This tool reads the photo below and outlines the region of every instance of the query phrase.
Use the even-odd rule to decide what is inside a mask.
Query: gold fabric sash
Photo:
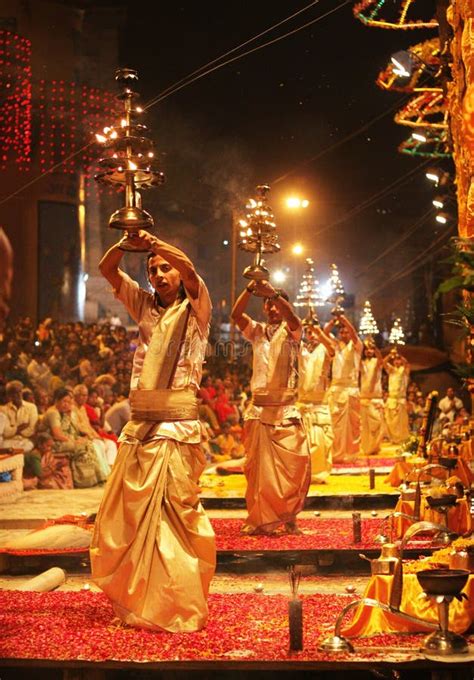
[[[149,390],[170,388],[174,375],[181,347],[185,336],[190,309],[188,299],[174,303],[162,313],[153,331],[149,346],[146,353],[137,389]]]
[[[266,407],[274,407],[287,405],[295,403],[297,394],[295,389],[286,388],[286,389],[263,390],[254,392],[252,397],[252,401],[255,406]]]
[[[198,419],[198,408],[196,396],[192,390],[146,389],[139,389],[130,391],[130,400],[132,421],[167,421],[194,420]]]
[[[298,401],[302,403],[309,403],[322,402],[325,397],[325,391],[314,391],[312,392],[300,392],[298,397]]]
[[[331,383],[331,387],[341,387],[345,388],[352,387],[357,387],[358,385],[351,380],[349,379],[344,379],[340,378],[342,379],[333,379]]]
[[[291,355],[291,343],[288,337],[288,332],[286,324],[282,323],[273,336],[270,342],[269,360],[268,369],[268,392],[270,393],[287,390],[290,375]]]

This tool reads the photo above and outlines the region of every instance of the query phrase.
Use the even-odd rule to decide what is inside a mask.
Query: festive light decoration
[[[372,337],[378,334],[379,330],[371,308],[371,304],[369,300],[365,300],[363,311],[360,321],[359,328],[359,332],[361,336],[368,337]]]
[[[62,163],[55,171],[74,174],[81,169],[84,173],[86,181],[92,180],[96,155],[94,146],[89,144],[96,129],[101,128],[116,115],[117,106],[113,93],[62,80],[46,81],[42,79],[39,83],[39,146],[40,168],[42,172],[46,172],[59,163]],[[81,149],[80,153],[71,158],[68,156]]]
[[[20,171],[29,170],[31,161],[32,105],[31,60],[31,42],[11,32],[0,30],[0,90],[2,94],[0,102],[0,169],[4,169],[13,162]]]
[[[386,68],[379,73],[376,83],[381,89],[394,91],[405,92],[441,91],[441,87],[437,86],[435,79],[441,67],[439,38],[437,37],[412,46],[406,50],[394,54]],[[408,67],[404,64],[408,60]]]
[[[438,24],[434,18],[428,19],[424,17],[420,18],[416,18],[417,0],[375,0],[364,0],[356,4],[353,10],[355,17],[368,26],[390,29],[436,28]]]
[[[400,318],[396,318],[391,329],[389,337],[389,343],[395,345],[405,345],[405,337],[403,329]]]
[[[394,119],[397,124],[413,127],[418,127],[438,129],[448,129],[448,110],[446,98],[443,92],[433,91],[428,91],[420,93],[414,97],[395,115]]]
[[[122,89],[116,98],[123,103],[122,117],[119,124],[104,128],[104,134],[96,134],[97,141],[104,146],[106,154],[98,161],[100,170],[95,178],[99,183],[125,188],[125,206],[114,212],[109,221],[109,227],[127,231],[127,238],[121,241],[121,249],[139,252],[143,251],[142,247],[134,242],[134,237],[140,229],[149,229],[153,227],[153,219],[149,213],[142,209],[140,190],[158,186],[164,182],[164,175],[154,159],[153,142],[146,135],[147,127],[137,121],[143,109],[135,104],[139,94],[133,89],[139,79],[136,70],[126,68],[116,70],[115,79]]]
[[[417,137],[415,132],[409,138],[401,143],[398,148],[398,152],[413,156],[431,158],[446,158],[451,157],[450,145],[447,128],[440,131],[436,130],[430,130],[424,131],[423,138]]]
[[[280,250],[273,213],[267,201],[267,196],[270,190],[269,186],[265,184],[256,186],[256,197],[250,199],[246,206],[247,212],[245,218],[239,221],[241,241],[237,244],[240,249],[245,251],[255,253],[254,262],[244,270],[243,275],[247,278],[255,280],[268,280],[269,272],[264,265],[263,254],[276,252]]]
[[[314,316],[315,308],[323,306],[325,303],[322,297],[319,285],[319,281],[315,278],[314,271],[314,261],[310,258],[306,258],[306,266],[294,305],[297,307],[308,307],[308,316]]]

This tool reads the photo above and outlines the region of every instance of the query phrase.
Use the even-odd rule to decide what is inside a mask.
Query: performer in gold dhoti
[[[200,381],[209,328],[211,305],[205,284],[196,273],[192,263],[180,250],[143,231],[139,231],[140,246],[151,251],[148,261],[148,275],[154,294],[148,293],[118,268],[123,253],[116,244],[105,254],[100,264],[100,270],[139,327],[139,342],[134,359],[130,396],[132,419],[122,430],[117,458],[107,484],[97,518],[91,549],[92,577],[111,600],[116,614],[128,625],[175,632],[200,630],[206,623],[208,587],[215,568],[215,545],[212,527],[199,502],[198,479],[205,466],[205,457],[200,445],[201,435],[196,394]]]
[[[301,321],[294,313],[285,293],[275,289],[266,281],[258,282],[252,281],[237,299],[232,312],[233,319],[253,347],[252,400],[244,415],[244,445],[246,453],[245,473],[247,481],[246,501],[248,513],[243,532],[253,534],[270,534],[281,528],[288,533],[297,533],[296,518],[303,506],[310,482],[310,462],[308,446],[299,411],[296,407],[297,385],[297,362],[299,345],[301,338]],[[245,312],[252,293],[265,298],[264,309],[268,323],[259,323],[250,318]]]
[[[332,420],[334,436],[333,451],[333,462],[350,462],[354,460],[360,448],[360,396],[359,381],[360,363],[363,345],[354,327],[344,315],[339,315],[337,319],[333,319],[325,326],[325,332],[329,334],[338,321],[338,334],[335,346],[335,353],[332,365],[332,379],[330,388],[328,392],[328,402]]]
[[[361,407],[361,451],[366,455],[377,454],[380,449],[384,434],[384,407],[382,395],[382,377],[383,359],[372,338],[365,341],[361,365],[360,387]]]
[[[329,385],[329,374],[332,360],[334,356],[334,342],[321,328],[317,319],[313,314],[303,321],[305,344],[301,347],[299,359],[298,406],[307,434],[311,460],[311,481],[315,483],[324,483],[332,470],[332,456],[333,434],[332,423],[327,400],[327,392]]]
[[[383,364],[384,368],[388,374],[388,396],[385,406],[385,418],[388,436],[391,442],[395,444],[401,443],[407,440],[410,436],[409,427],[409,422],[407,406],[407,389],[409,381],[410,372],[410,368],[407,360],[399,354],[396,350],[392,350],[384,360]]]

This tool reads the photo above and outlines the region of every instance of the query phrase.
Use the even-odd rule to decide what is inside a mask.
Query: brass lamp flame
[[[120,249],[137,252],[147,252],[144,248],[136,244],[138,233],[140,229],[151,230],[154,225],[152,215],[142,208],[139,190],[154,187],[164,182],[164,174],[157,166],[154,156],[152,140],[146,137],[146,126],[135,121],[142,110],[134,104],[139,95],[134,89],[138,79],[137,71],[130,68],[121,68],[116,71],[115,80],[122,88],[116,99],[123,103],[123,114],[119,124],[104,129],[104,136],[98,134],[97,139],[102,142],[106,155],[98,161],[99,171],[95,178],[98,182],[117,187],[125,187],[125,205],[113,213],[109,221],[109,228],[120,229],[127,233],[120,243]]]
[[[254,262],[244,269],[243,277],[257,281],[268,280],[270,273],[264,265],[263,254],[276,252],[280,250],[273,213],[267,202],[267,195],[270,190],[269,184],[257,185],[255,199],[250,199],[247,208],[246,219],[240,222],[244,225],[240,235],[242,239],[237,246],[244,251],[255,253]]]

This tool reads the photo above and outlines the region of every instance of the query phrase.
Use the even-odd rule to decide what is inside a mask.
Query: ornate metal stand
[[[432,633],[426,638],[423,651],[433,654],[447,656],[455,654],[468,653],[468,644],[464,637],[449,631],[449,605],[455,597],[460,600],[468,597],[462,591],[467,582],[470,572],[465,570],[425,570],[417,573],[417,578],[426,595],[436,603],[438,608],[439,630]]]
[[[245,268],[242,276],[254,280],[269,280],[269,271],[264,265],[263,254],[278,252],[280,249],[273,212],[267,202],[267,195],[271,189],[267,184],[257,186],[255,199],[250,199],[246,207],[247,211],[246,218],[240,221],[240,236],[241,240],[238,245],[240,249],[249,252],[256,253],[252,264]]]
[[[104,135],[95,135],[107,153],[98,162],[100,170],[95,178],[98,182],[124,188],[125,205],[113,213],[109,221],[109,228],[125,230],[126,235],[121,242],[120,249],[128,251],[144,252],[143,248],[135,242],[140,229],[150,230],[154,224],[152,216],[142,208],[140,190],[158,186],[164,182],[164,174],[158,169],[154,156],[152,140],[145,136],[147,129],[145,125],[137,122],[142,110],[135,102],[139,96],[134,88],[138,80],[137,72],[129,67],[116,70],[115,79],[123,89],[116,97],[123,103],[124,113],[119,125],[104,129]]]

